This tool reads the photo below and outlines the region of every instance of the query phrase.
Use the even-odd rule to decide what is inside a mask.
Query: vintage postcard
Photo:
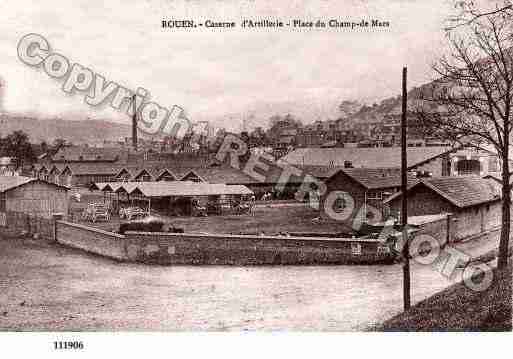
[[[53,333],[43,343],[48,353],[92,351],[96,333],[155,333],[164,344],[170,334],[220,332],[253,335],[278,332],[283,334],[374,333],[387,339],[388,333],[415,332],[494,332],[507,341],[512,329],[512,296],[513,70],[513,2],[509,0],[289,0],[157,0],[61,1],[1,0],[0,11],[0,348],[21,340],[29,344],[33,334]],[[309,342],[296,337],[298,346]],[[125,342],[136,347],[137,338]]]

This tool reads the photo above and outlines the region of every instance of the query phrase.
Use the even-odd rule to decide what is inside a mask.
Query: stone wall
[[[128,260],[125,247],[125,236],[114,233],[101,230],[93,227],[62,221],[56,221],[56,241],[62,244],[75,248],[81,249],[92,253],[119,260]]]
[[[60,221],[56,221],[56,239],[59,243],[118,260],[157,264],[215,264],[238,265],[293,264],[330,264],[392,262],[396,256],[391,250],[391,244],[383,244],[374,240],[356,239],[341,239],[294,237],[266,237],[246,235],[212,235],[128,232],[125,236],[82,225]]]
[[[456,233],[457,229],[455,220],[451,214],[440,214],[442,215],[433,216],[434,218],[425,220],[418,224],[418,230],[415,235],[417,236],[424,235],[428,235],[436,239],[440,245],[441,248],[448,244],[453,242],[456,238]],[[408,221],[415,224],[417,217],[409,217]]]
[[[126,236],[127,254],[130,260],[141,262],[163,264],[224,264],[245,265],[268,264],[331,264],[354,263],[373,263],[379,261],[392,261],[394,257],[389,247],[372,240],[284,237],[269,237],[233,235],[208,235],[128,232]]]

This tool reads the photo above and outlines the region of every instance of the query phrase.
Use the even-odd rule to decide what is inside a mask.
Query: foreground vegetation
[[[380,331],[512,331],[512,273],[513,267],[511,263],[506,269],[494,269],[494,282],[488,290],[481,292],[475,292],[468,288],[462,283],[456,284],[419,303],[406,312],[400,314],[386,321],[382,326],[374,329]]]

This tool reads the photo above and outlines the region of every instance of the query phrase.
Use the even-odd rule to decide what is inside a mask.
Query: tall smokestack
[[[133,105],[133,109],[132,128],[132,142],[134,151],[137,151],[138,147],[137,128],[137,112],[136,97],[134,94],[132,103]]]

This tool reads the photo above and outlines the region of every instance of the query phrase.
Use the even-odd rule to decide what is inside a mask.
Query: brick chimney
[[[134,108],[132,120],[132,143],[134,151],[137,151],[138,147],[137,128],[137,112],[136,97],[134,94],[132,103]]]

